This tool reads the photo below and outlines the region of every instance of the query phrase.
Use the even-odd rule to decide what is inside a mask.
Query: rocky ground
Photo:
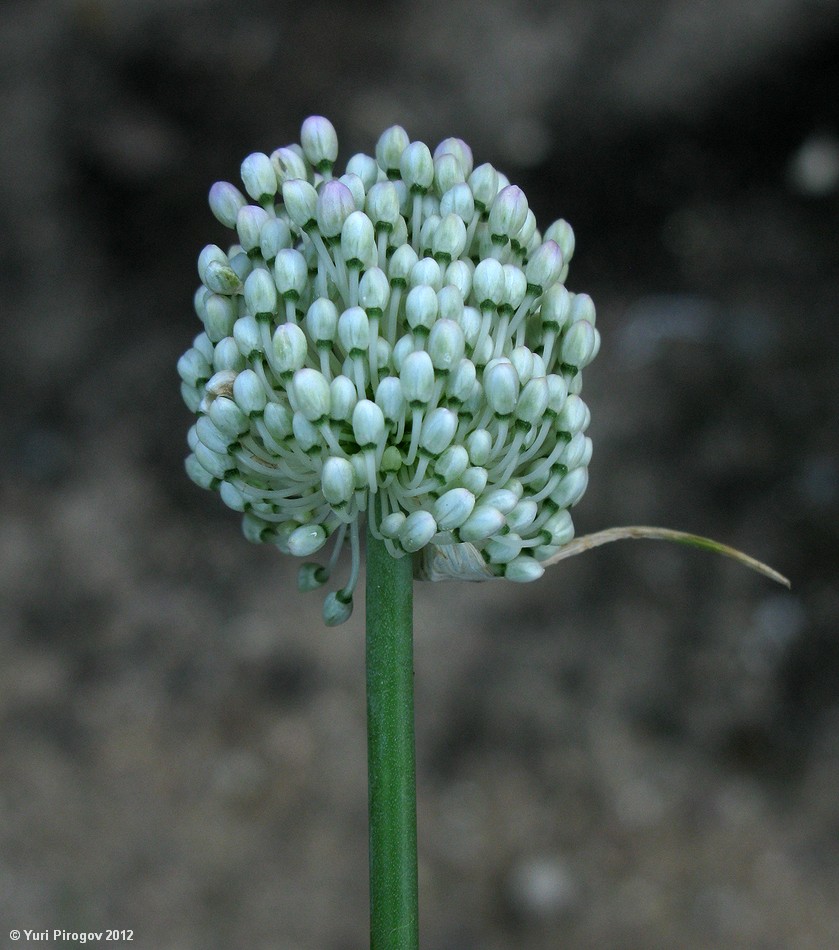
[[[233,177],[244,154],[295,140],[302,117],[320,111],[337,124],[345,159],[395,120],[429,143],[456,133],[525,188],[541,223],[567,216],[578,236],[569,285],[595,297],[604,349],[585,377],[595,448],[591,485],[575,516],[579,531],[644,522],[699,531],[748,550],[793,578],[791,594],[727,561],[653,542],[623,543],[561,564],[535,585],[418,586],[416,669],[422,945],[428,950],[741,948],[819,950],[839,945],[839,677],[837,300],[839,296],[839,3],[829,0],[514,3],[138,2],[10,0],[0,9],[0,286],[4,343],[0,527],[0,930],[133,928],[136,948],[353,950],[366,944],[366,797],[362,609],[337,631],[321,627],[319,598],[296,592],[293,560],[242,541],[237,517],[186,480],[182,468],[189,414],[179,400],[174,364],[198,328],[191,306],[196,251],[223,236],[205,205],[210,182]]]

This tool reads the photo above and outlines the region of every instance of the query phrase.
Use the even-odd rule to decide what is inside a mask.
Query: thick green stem
[[[366,653],[369,802],[369,838],[371,950],[415,950],[418,946],[417,850],[413,685],[412,578],[411,557],[392,558],[384,544],[367,533]]]

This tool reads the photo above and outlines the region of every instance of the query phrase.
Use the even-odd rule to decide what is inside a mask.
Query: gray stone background
[[[224,236],[205,205],[210,183],[235,176],[243,155],[294,141],[304,115],[319,111],[337,124],[344,160],[396,120],[429,143],[457,134],[524,187],[541,223],[566,216],[578,233],[569,286],[593,294],[605,346],[585,378],[595,444],[591,486],[575,517],[581,533],[616,524],[651,523],[697,531],[746,549],[792,577],[791,594],[725,560],[653,542],[626,542],[559,565],[536,585],[418,586],[416,663],[422,936],[426,950],[736,948],[823,950],[839,944],[839,677],[837,301],[839,297],[839,2],[806,0],[351,3],[182,0],[7,0],[0,8],[0,287],[3,357],[0,553],[0,944],[10,928],[133,929],[135,948],[349,950],[366,944],[366,798],[362,609],[341,629],[322,628],[319,597],[296,592],[294,560],[243,541],[236,516],[186,480],[182,468],[189,414],[179,401],[175,362],[198,329],[191,305],[198,249]]]

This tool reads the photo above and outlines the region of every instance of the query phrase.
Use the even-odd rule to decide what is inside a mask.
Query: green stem
[[[413,699],[412,558],[393,559],[382,542],[367,533],[366,621],[367,625],[366,650],[369,803],[370,912],[371,950],[415,950],[418,946],[417,855],[414,723]]]

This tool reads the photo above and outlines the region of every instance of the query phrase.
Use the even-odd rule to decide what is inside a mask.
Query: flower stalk
[[[366,662],[369,796],[370,933],[371,950],[414,950],[418,945],[417,854],[415,758],[413,687],[412,558],[393,558],[382,541],[367,533],[366,627]]]

